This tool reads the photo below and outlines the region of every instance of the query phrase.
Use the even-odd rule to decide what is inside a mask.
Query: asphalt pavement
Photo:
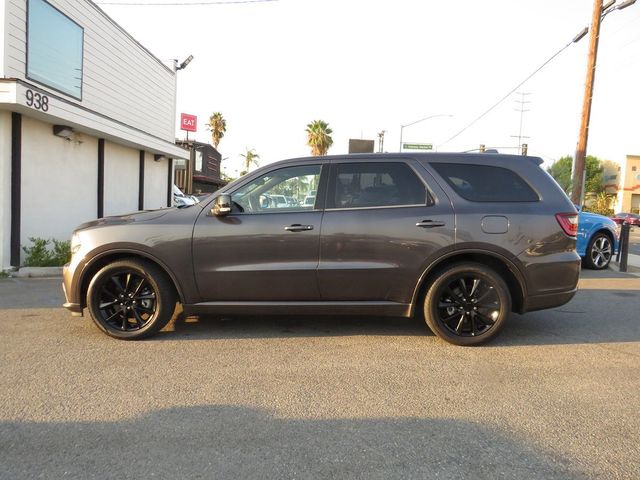
[[[449,345],[432,336],[420,320],[348,317],[178,318],[156,337],[140,342],[117,341],[102,334],[88,318],[75,318],[58,306],[62,300],[58,279],[0,279],[0,479],[63,478],[217,478],[341,478],[383,479],[434,478],[512,479],[640,478],[640,395],[640,277],[608,271],[584,272],[576,298],[558,309],[513,316],[498,339],[485,347],[465,348]]]

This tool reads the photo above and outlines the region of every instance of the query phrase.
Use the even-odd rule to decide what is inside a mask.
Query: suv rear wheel
[[[429,288],[424,303],[424,312],[427,325],[439,337],[450,343],[463,346],[478,345],[489,341],[500,331],[511,310],[511,297],[507,286],[501,276],[487,266],[476,263],[459,263],[443,269]]]
[[[170,280],[162,270],[150,263],[132,259],[127,259],[108,264],[97,272],[90,282],[87,297],[87,305],[92,318],[97,326],[110,336],[122,339],[140,339],[154,334],[163,328],[172,317],[176,304],[176,296],[174,288]]]

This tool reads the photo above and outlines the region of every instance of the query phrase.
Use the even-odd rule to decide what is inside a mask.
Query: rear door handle
[[[445,222],[440,221],[428,220],[424,220],[420,222],[415,223],[417,227],[425,228],[429,228],[445,226]]]
[[[313,230],[313,225],[309,225],[293,224],[294,225],[286,226],[285,225],[284,230],[293,232],[306,231]]]

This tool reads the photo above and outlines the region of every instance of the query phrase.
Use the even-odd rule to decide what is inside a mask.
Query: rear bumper
[[[522,312],[539,310],[561,306],[570,301],[576,293],[580,273],[581,259],[574,250],[535,256],[526,252],[519,257],[524,266],[524,271],[527,284],[527,294],[523,300]]]
[[[570,291],[562,292],[556,292],[547,294],[532,296],[527,298],[523,307],[523,313],[557,307],[568,303],[573,298],[577,291],[577,288]]]

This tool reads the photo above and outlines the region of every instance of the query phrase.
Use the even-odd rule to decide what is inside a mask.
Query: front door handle
[[[445,222],[440,221],[428,220],[424,220],[420,222],[415,223],[417,227],[425,228],[429,228],[445,226]]]
[[[294,225],[286,226],[285,225],[284,230],[293,232],[306,231],[313,230],[313,225],[309,225],[293,224]]]

